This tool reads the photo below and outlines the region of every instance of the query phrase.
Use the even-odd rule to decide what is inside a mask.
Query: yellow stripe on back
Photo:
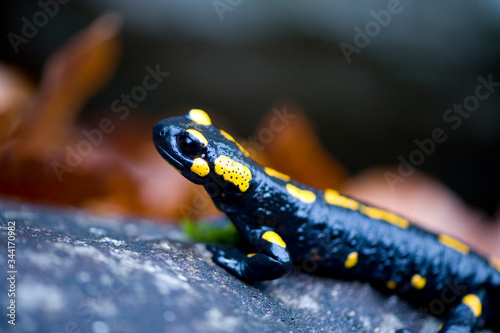
[[[267,231],[262,235],[262,239],[264,239],[270,242],[278,245],[284,248],[286,248],[286,244],[278,234],[272,231]]]
[[[457,251],[463,254],[468,254],[470,251],[469,247],[463,243],[452,237],[444,234],[440,234],[438,237],[439,242],[444,245]]]
[[[245,156],[249,157],[250,155],[248,151],[233,138],[230,134],[225,131],[221,129],[220,132],[225,138],[235,143],[238,147],[243,153]]]
[[[324,198],[327,203],[333,205],[342,207],[353,210],[357,210],[359,208],[359,204],[357,201],[339,194],[336,190],[328,189],[326,189],[324,193]]]
[[[290,176],[287,175],[273,169],[268,167],[264,167],[264,170],[267,175],[280,179],[284,181],[288,181],[290,180]]]
[[[307,190],[303,190],[291,184],[286,184],[286,188],[290,195],[304,202],[305,203],[311,203],[315,201],[316,197],[315,193],[311,191]]]
[[[361,205],[360,210],[361,213],[371,218],[376,219],[382,220],[395,225],[399,227],[404,229],[408,228],[410,224],[408,220],[401,217],[395,214],[378,208]]]

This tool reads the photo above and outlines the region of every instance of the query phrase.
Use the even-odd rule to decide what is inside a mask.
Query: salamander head
[[[204,111],[197,109],[192,109],[183,116],[164,119],[156,124],[153,128],[153,140],[157,150],[163,158],[189,180],[197,184],[216,184],[227,187],[236,192],[244,192],[249,188],[252,174],[248,166],[252,162],[248,154],[230,135],[214,126],[209,117]]]

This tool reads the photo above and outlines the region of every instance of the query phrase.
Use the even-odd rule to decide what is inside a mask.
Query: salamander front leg
[[[209,246],[208,249],[214,254],[213,257],[214,262],[242,280],[251,281],[260,281],[276,279],[289,273],[292,268],[292,262],[290,254],[286,247],[286,245],[279,235],[270,229],[259,229],[250,231],[248,239],[252,245],[256,247],[257,253],[246,254],[235,248],[224,248],[216,246]]]

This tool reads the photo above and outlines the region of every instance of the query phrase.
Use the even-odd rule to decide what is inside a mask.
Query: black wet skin
[[[439,242],[438,236],[411,223],[407,228],[362,214],[359,209],[351,209],[324,202],[324,192],[291,180],[287,181],[268,175],[262,167],[245,154],[235,142],[229,139],[214,125],[203,125],[188,113],[183,116],[164,119],[153,127],[153,141],[160,154],[188,180],[204,186],[217,207],[229,217],[241,234],[254,247],[256,255],[248,255],[235,248],[209,247],[214,254],[213,260],[232,274],[246,281],[260,281],[278,278],[289,273],[293,264],[307,272],[368,282],[380,289],[398,294],[424,308],[430,308],[434,304],[444,305],[448,318],[440,332],[467,332],[476,327],[488,327],[500,331],[500,272],[489,264],[487,260],[471,251],[461,251]],[[247,167],[252,172],[248,187],[243,193],[238,186],[225,180],[215,170],[215,160],[222,155]],[[287,183],[316,195],[313,203],[307,203],[290,194],[286,187]],[[476,295],[481,304],[481,313],[477,318],[470,307],[462,304],[463,296]],[[207,162],[210,170],[207,175],[200,176],[190,170],[195,158],[200,158]],[[190,129],[200,132],[208,143],[200,142],[196,136],[186,132]]]

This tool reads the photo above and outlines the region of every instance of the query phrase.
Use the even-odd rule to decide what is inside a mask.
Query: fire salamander
[[[191,182],[203,185],[217,207],[228,216],[238,230],[254,249],[253,253],[243,253],[240,249],[216,246],[210,247],[215,262],[232,274],[245,281],[259,281],[275,279],[290,273],[294,263],[300,265],[307,263],[315,268],[316,273],[368,282],[378,288],[396,293],[418,304],[432,307],[433,302],[445,308],[440,309],[447,317],[439,332],[470,332],[479,327],[488,327],[500,331],[500,260],[494,258],[486,259],[473,252],[467,245],[449,235],[431,233],[411,223],[405,218],[342,195],[331,189],[322,191],[291,180],[289,176],[254,162],[247,151],[229,134],[213,125],[209,116],[203,110],[193,109],[183,116],[168,118],[157,123],[152,130],[154,143],[161,156]]]

